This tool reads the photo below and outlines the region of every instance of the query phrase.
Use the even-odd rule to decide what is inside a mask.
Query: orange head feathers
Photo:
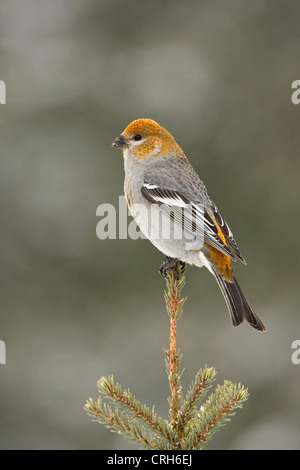
[[[124,151],[129,150],[129,153],[138,159],[143,160],[149,157],[154,158],[160,156],[169,156],[184,157],[184,153],[178,145],[171,134],[157,123],[150,119],[137,119],[130,123],[119,137],[113,141],[113,146],[123,149]]]

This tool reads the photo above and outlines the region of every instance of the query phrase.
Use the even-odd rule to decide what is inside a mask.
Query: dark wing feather
[[[233,237],[233,235],[227,223],[226,222],[222,217],[215,205],[212,207],[213,211],[214,217],[222,232],[227,242],[231,249],[237,257],[242,263],[246,264],[246,262],[241,253]]]

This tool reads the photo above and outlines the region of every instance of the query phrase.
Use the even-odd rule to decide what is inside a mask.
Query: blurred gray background
[[[242,410],[210,442],[206,449],[299,449],[300,366],[292,364],[292,341],[300,339],[299,316],[299,189],[300,107],[291,103],[291,83],[300,78],[299,61],[300,33],[300,5],[298,1],[238,0],[175,1],[79,0],[0,0],[0,79],[7,83],[7,104],[0,106],[0,151],[1,296],[0,339],[6,342],[8,364],[0,366],[1,449],[134,449],[132,445],[92,420],[82,408],[87,398],[98,396],[96,384],[99,377],[111,374],[148,406],[156,405],[157,412],[167,419],[169,390],[162,350],[168,347],[169,325],[163,298],[164,282],[156,272],[164,257],[146,240],[99,240],[96,235],[96,207],[103,202],[118,205],[119,195],[123,194],[123,162],[121,152],[111,148],[111,143],[131,120],[142,117],[155,119],[175,136],[208,188],[210,194],[234,232],[235,238],[249,265],[236,265],[235,271],[246,296],[269,329],[262,335],[245,324],[236,329],[231,324],[225,303],[214,278],[205,270],[189,267],[184,293],[188,298],[179,326],[178,345],[183,355],[183,386],[187,387],[201,365],[216,366],[218,384],[227,379],[243,383],[252,394]]]

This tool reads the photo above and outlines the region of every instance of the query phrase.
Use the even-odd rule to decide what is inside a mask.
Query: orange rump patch
[[[233,275],[232,264],[230,258],[215,248],[205,243],[206,250],[205,255],[208,260],[218,268],[218,272],[227,280],[230,282],[233,282]]]

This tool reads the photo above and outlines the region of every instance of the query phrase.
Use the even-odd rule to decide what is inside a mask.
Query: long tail
[[[214,273],[215,277],[222,292],[226,302],[229,312],[231,316],[232,322],[235,327],[241,324],[245,319],[251,326],[261,332],[266,330],[265,326],[257,315],[248,303],[235,277],[233,277],[233,282],[230,282],[221,275],[215,272]]]

